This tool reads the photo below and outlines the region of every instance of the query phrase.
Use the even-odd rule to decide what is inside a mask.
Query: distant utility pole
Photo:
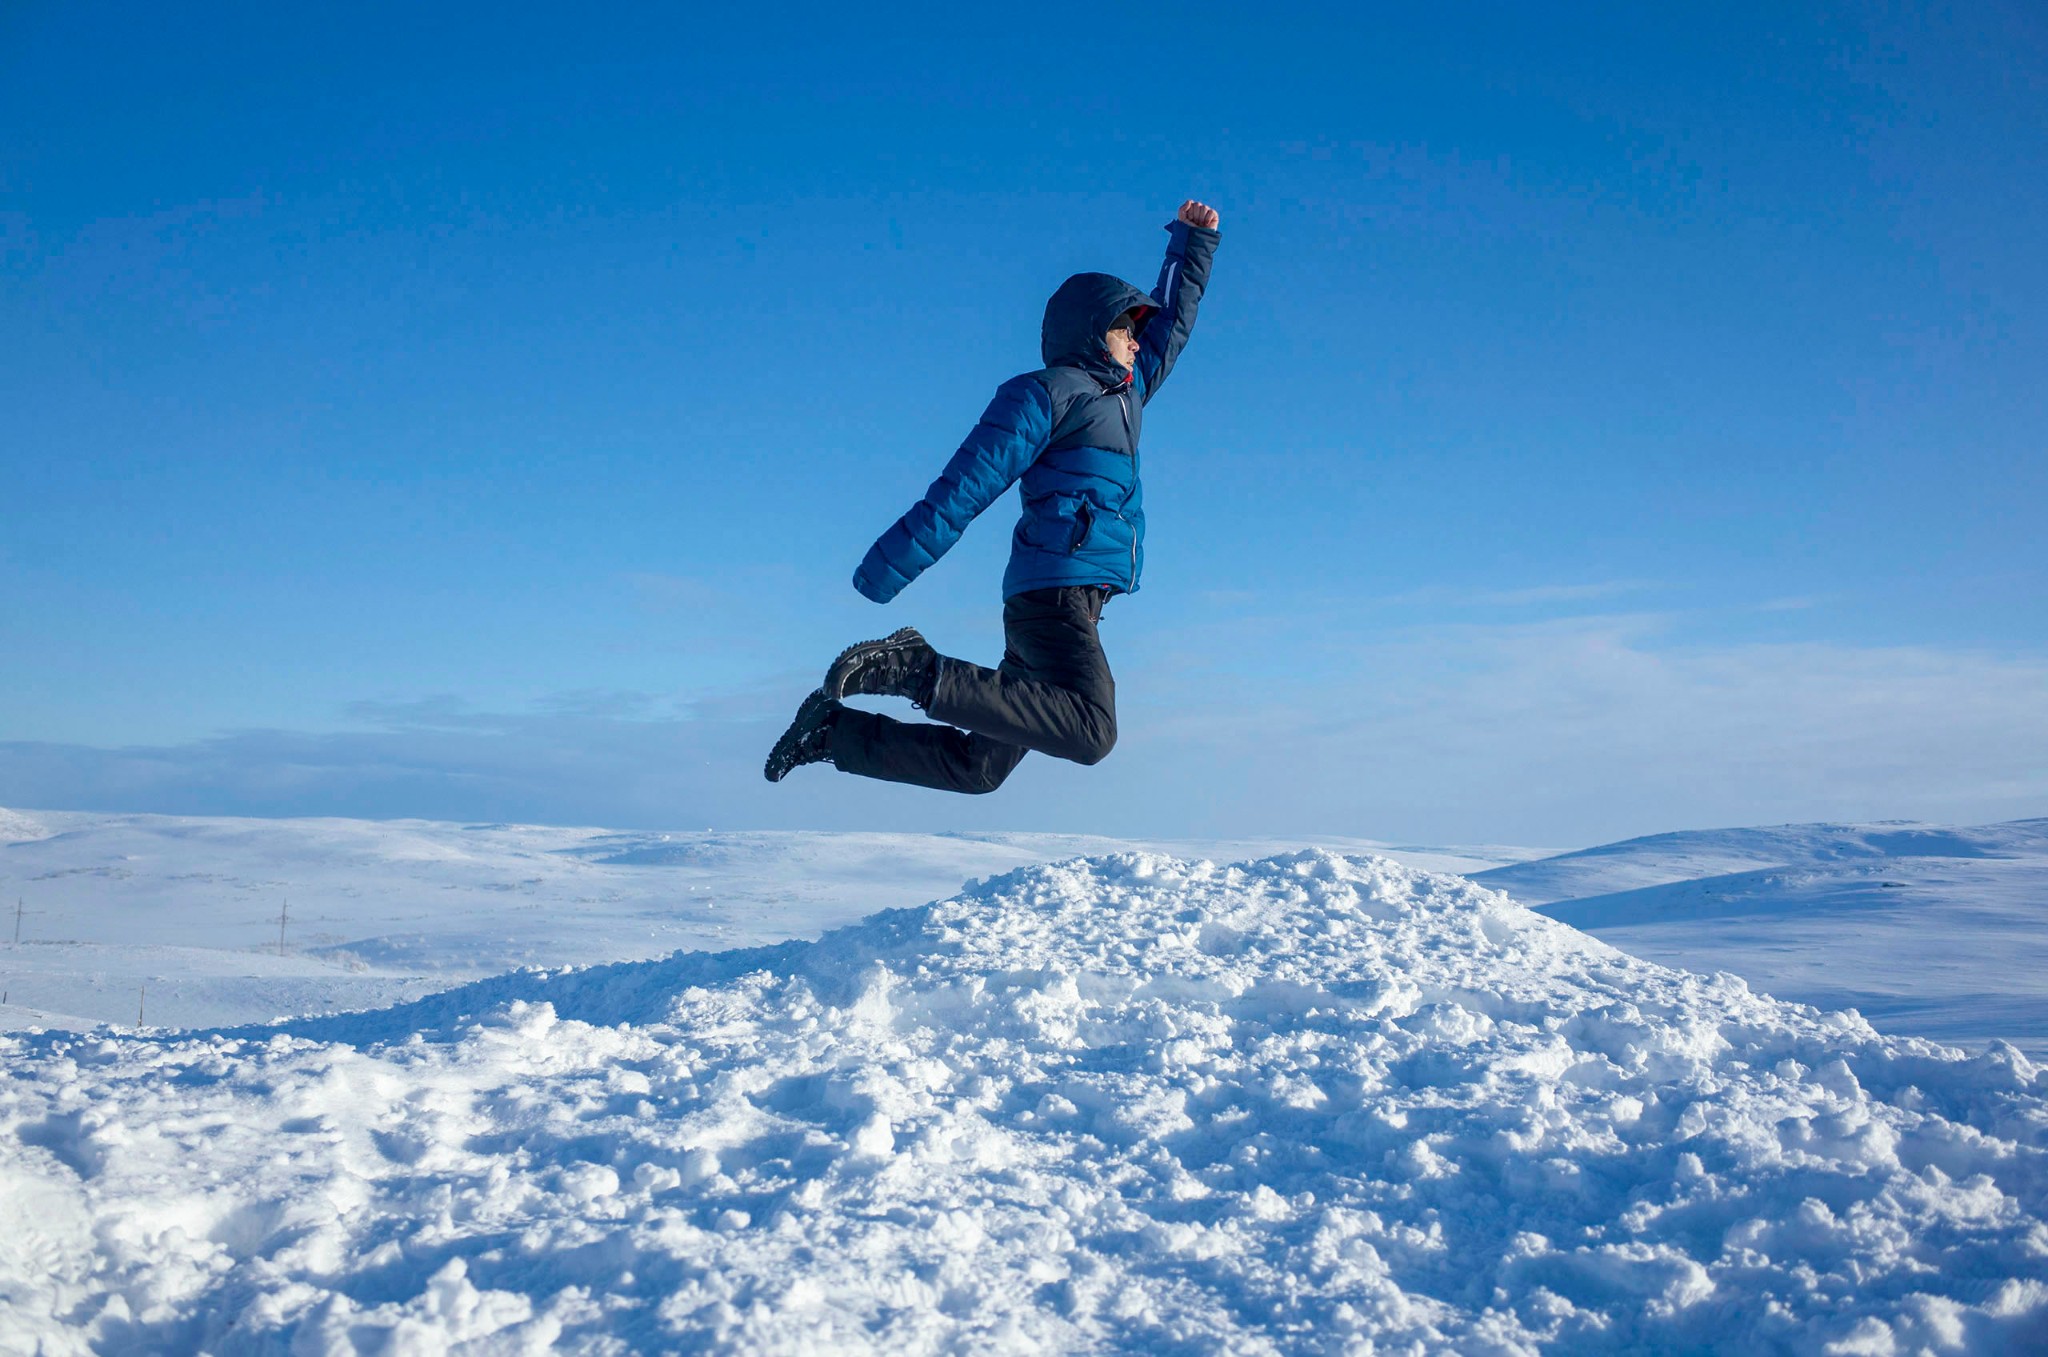
[[[138,1028],[143,1025],[143,1007],[146,996],[146,982],[141,987],[138,997],[138,1013],[136,1025]]]
[[[13,940],[14,945],[18,947],[21,937],[22,920],[26,913],[38,913],[43,911],[25,911],[25,901],[18,897],[15,918],[15,924]]]
[[[278,946],[278,953],[281,957],[285,955],[286,943],[286,926],[288,919],[288,896],[282,903],[280,915],[280,930]]]

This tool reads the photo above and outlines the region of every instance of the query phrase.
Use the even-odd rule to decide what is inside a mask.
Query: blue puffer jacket
[[[1175,221],[1157,288],[1151,295],[1105,273],[1078,274],[1064,282],[1047,305],[1042,332],[1043,369],[1004,382],[969,436],[922,498],[873,544],[854,576],[855,588],[876,603],[886,603],[957,542],[969,523],[1021,478],[1022,507],[1003,584],[1004,597],[1035,589],[1093,585],[1135,593],[1142,572],[1144,524],[1137,454],[1143,407],[1164,383],[1191,331],[1220,233]],[[1110,361],[1102,341],[1113,321],[1135,307],[1147,311],[1134,371]]]

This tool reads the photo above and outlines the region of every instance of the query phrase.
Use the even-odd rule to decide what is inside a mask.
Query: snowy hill
[[[1869,825],[1819,824],[1677,832],[1638,838],[1519,863],[1475,874],[1531,905],[1611,895],[1632,890],[1775,867],[1837,865],[1851,868],[1926,859],[2014,859],[2048,856],[2048,818],[1969,828],[1898,822]]]
[[[1373,859],[1298,852],[1227,868],[1137,853],[1023,869],[931,906],[888,912],[813,942],[491,979],[383,1013],[304,1019],[284,1029],[145,1037],[57,1034],[0,1038],[0,1295],[13,1347],[40,1351],[916,1352],[2027,1352],[2048,1343],[2048,1081],[2008,1047],[1971,1057],[1760,996],[1733,976],[1700,977],[1634,959],[1482,888]]]
[[[1906,1032],[1979,1047],[2004,1038],[2039,1058],[2048,1056],[2048,819],[1969,828],[1914,824],[1808,825],[1664,834],[1474,873],[1474,878],[1636,955],[1696,969],[1727,969],[1774,995],[1830,1008],[1854,1007],[1885,1031]]]

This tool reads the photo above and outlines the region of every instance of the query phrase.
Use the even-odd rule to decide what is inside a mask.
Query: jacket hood
[[[1128,370],[1109,361],[1102,338],[1119,315],[1138,306],[1158,310],[1159,302],[1135,286],[1106,273],[1080,273],[1068,278],[1048,300],[1041,331],[1041,353],[1046,366],[1077,366],[1120,382],[1128,376]]]

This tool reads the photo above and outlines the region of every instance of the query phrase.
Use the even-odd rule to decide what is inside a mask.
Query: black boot
[[[764,775],[771,783],[780,781],[796,767],[830,760],[831,730],[841,709],[840,704],[826,696],[822,690],[816,690],[803,700],[792,722],[772,748],[764,767]]]
[[[914,628],[905,627],[883,639],[856,644],[843,651],[831,665],[821,692],[835,700],[854,694],[907,697],[922,710],[931,701],[937,682],[940,656]]]

